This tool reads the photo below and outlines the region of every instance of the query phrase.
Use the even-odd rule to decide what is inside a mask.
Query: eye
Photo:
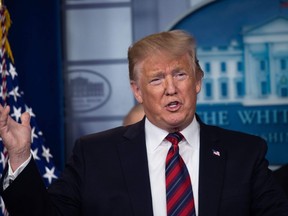
[[[176,72],[178,73],[174,74],[174,78],[178,81],[180,81],[184,80],[188,78],[188,74],[184,72]]]
[[[149,84],[156,86],[156,85],[160,85],[161,84],[163,79],[161,78],[153,78],[153,79],[149,81]]]

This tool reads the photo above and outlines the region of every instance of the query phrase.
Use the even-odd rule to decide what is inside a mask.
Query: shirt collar
[[[199,145],[200,130],[200,126],[198,122],[197,121],[196,117],[194,116],[193,120],[184,130],[180,131],[185,138],[189,146],[191,146],[193,148],[197,148]]]
[[[145,119],[145,135],[147,147],[147,150],[150,152],[154,151],[162,142],[167,135],[168,132],[160,128],[159,128],[153,124],[146,118]]]
[[[162,142],[165,138],[167,136],[168,132],[160,128],[159,128],[153,124],[146,118],[145,119],[145,135],[147,147],[147,150],[150,152],[155,150]],[[189,146],[193,147],[194,148],[198,147],[199,143],[199,136],[200,128],[195,116],[194,115],[193,121],[184,129],[181,132],[185,138]]]

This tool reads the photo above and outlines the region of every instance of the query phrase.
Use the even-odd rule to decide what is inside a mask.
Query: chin
[[[183,127],[184,123],[183,121],[168,121],[167,124],[172,128],[177,129],[175,128],[180,129]]]
[[[193,118],[192,117],[191,121],[187,121],[188,117],[186,115],[186,118],[177,118],[177,119],[175,118],[171,119],[168,121],[167,121],[171,127],[176,128],[178,128],[180,130],[184,129],[186,127],[192,122]]]

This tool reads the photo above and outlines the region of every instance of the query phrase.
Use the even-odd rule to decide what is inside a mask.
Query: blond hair
[[[145,37],[129,47],[128,52],[129,76],[130,80],[136,80],[139,73],[141,63],[142,63],[150,56],[157,53],[164,53],[176,58],[182,56],[187,53],[189,54],[191,61],[192,69],[196,74],[196,79],[201,80],[204,74],[198,62],[196,55],[195,46],[195,42],[194,38],[190,34],[185,31],[181,30],[173,30],[171,31],[167,31],[154,34]]]

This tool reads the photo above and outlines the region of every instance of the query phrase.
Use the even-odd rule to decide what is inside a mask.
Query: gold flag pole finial
[[[3,47],[7,53],[9,59],[10,58],[12,62],[13,64],[14,62],[14,60],[13,55],[11,50],[10,45],[7,38],[8,32],[11,25],[11,22],[10,15],[4,3],[4,0],[0,0],[0,17],[1,26],[0,37],[0,45],[3,53]]]

